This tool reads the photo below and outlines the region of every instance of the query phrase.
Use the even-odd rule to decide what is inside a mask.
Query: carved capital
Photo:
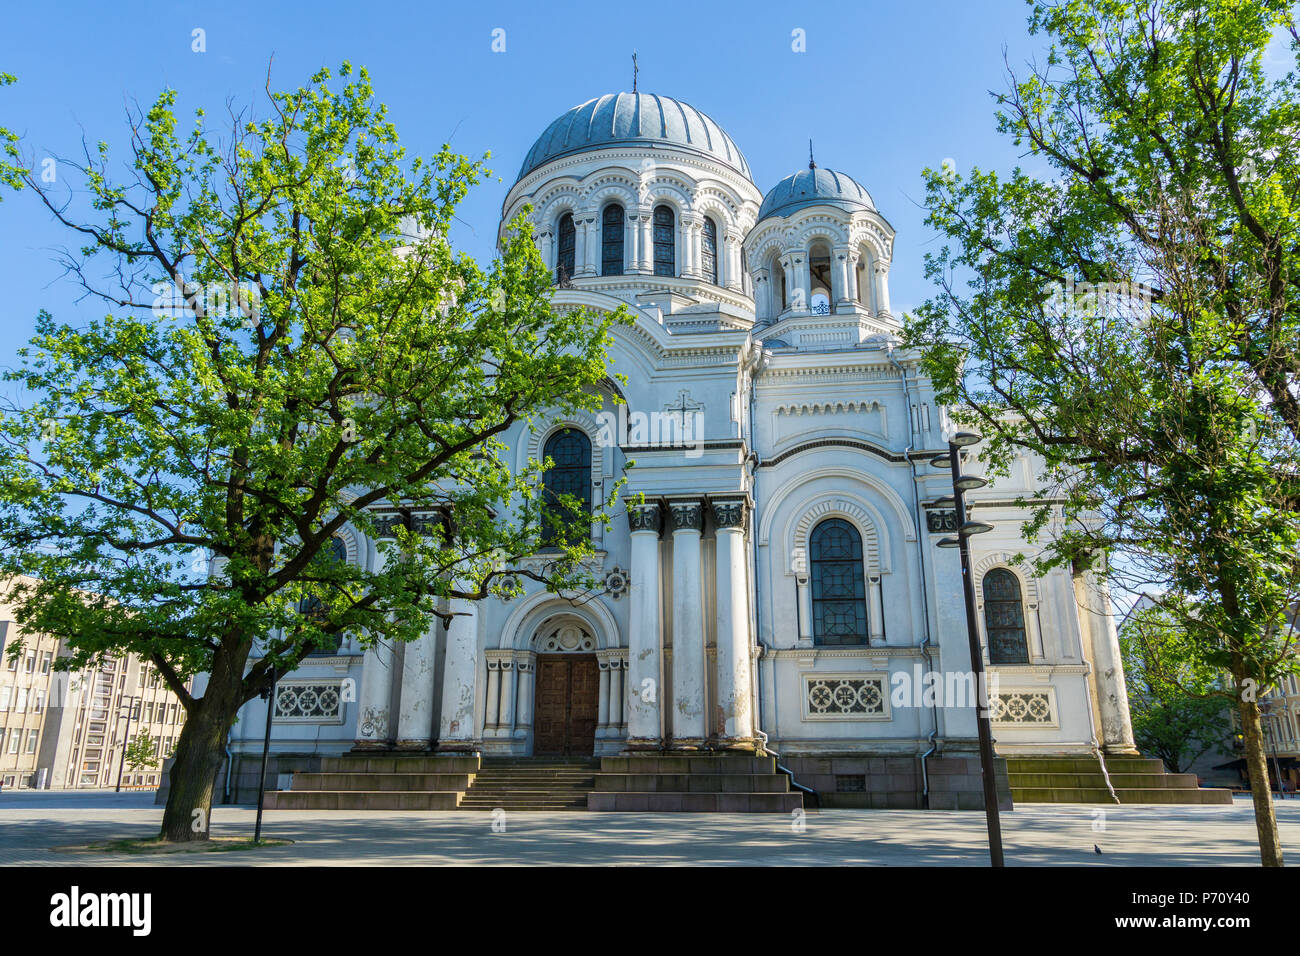
[[[689,499],[691,500],[670,501],[668,505],[669,511],[669,522],[671,531],[702,531],[704,514],[703,507],[703,501],[699,499]]]
[[[946,533],[958,531],[955,510],[931,510],[926,513],[927,527],[930,533]]]
[[[718,530],[733,528],[745,529],[749,510],[747,499],[741,498],[709,499],[715,526]]]
[[[627,510],[630,532],[647,531],[652,531],[657,534],[661,532],[663,524],[662,507],[656,502],[639,505],[629,505]]]

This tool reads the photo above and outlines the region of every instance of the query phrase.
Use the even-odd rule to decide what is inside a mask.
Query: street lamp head
[[[965,475],[960,475],[954,482],[954,487],[963,492],[976,490],[985,487],[988,483],[986,480],[975,476]]]
[[[932,466],[942,469],[950,469],[952,464],[952,460],[949,455],[941,454],[931,459]]]
[[[936,543],[937,546],[943,548],[956,548],[960,546],[960,542],[958,538],[952,537],[944,537]]]
[[[945,496],[938,499],[933,503],[936,507],[947,508],[954,507],[956,502],[954,496]]]
[[[961,447],[973,445],[981,441],[983,437],[975,432],[958,432],[949,440],[951,444]]]
[[[970,520],[962,524],[959,530],[959,534],[966,536],[977,534],[986,533],[993,530],[993,526],[984,522]]]

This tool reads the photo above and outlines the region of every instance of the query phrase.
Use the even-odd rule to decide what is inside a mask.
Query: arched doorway
[[[538,636],[535,681],[534,754],[540,756],[593,756],[595,747],[595,733],[599,717],[600,675],[593,637],[576,623],[567,622],[545,628]]]

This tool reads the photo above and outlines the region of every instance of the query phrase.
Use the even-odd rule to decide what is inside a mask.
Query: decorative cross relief
[[[700,419],[704,408],[704,404],[692,400],[688,390],[684,389],[679,391],[677,402],[673,403],[665,403],[664,411],[673,413],[676,417],[683,434],[685,434],[688,420],[695,421]]]

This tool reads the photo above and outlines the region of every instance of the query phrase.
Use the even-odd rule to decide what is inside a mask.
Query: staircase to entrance
[[[508,811],[584,811],[588,809],[588,794],[594,789],[599,762],[591,757],[485,757],[468,790],[459,803],[459,810],[491,811],[499,808]]]

